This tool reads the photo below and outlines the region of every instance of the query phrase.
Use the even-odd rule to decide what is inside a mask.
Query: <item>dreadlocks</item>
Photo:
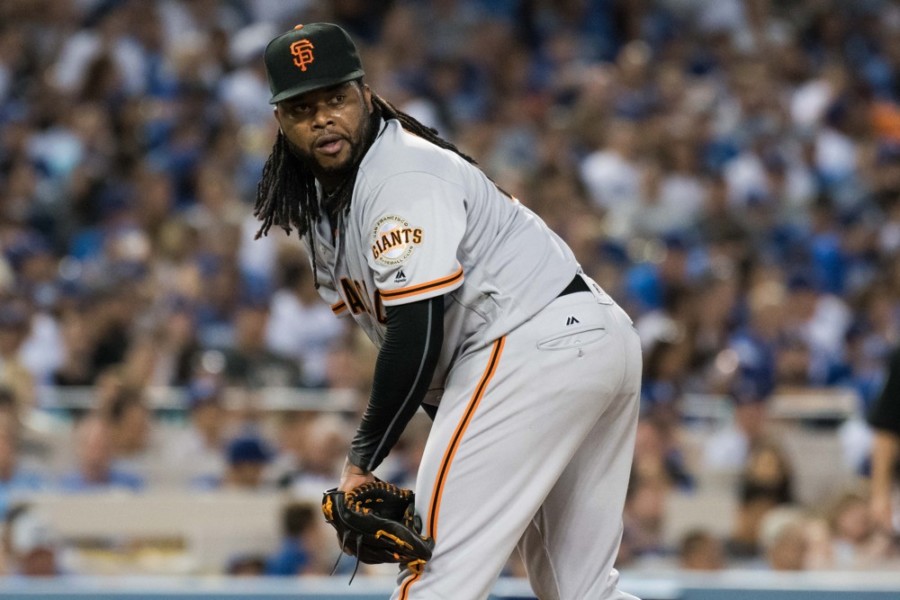
[[[399,110],[389,102],[374,93],[372,99],[373,103],[381,112],[384,119],[397,119],[405,130],[424,139],[441,148],[454,152],[473,165],[477,164],[475,160],[459,150],[456,146],[440,137],[437,130],[426,126],[411,116]]]
[[[284,134],[280,130],[271,153],[264,166],[262,176],[257,188],[257,196],[253,214],[262,222],[255,239],[266,235],[273,225],[280,227],[289,235],[296,226],[300,238],[313,230],[321,215],[313,173],[309,166],[295,154]],[[372,98],[373,107],[368,136],[360,153],[346,178],[325,199],[323,203],[333,223],[337,222],[349,208],[359,163],[377,135],[380,119],[396,119],[405,130],[426,140],[441,148],[452,151],[471,164],[477,164],[472,158],[463,153],[453,144],[440,137],[435,129],[426,126],[411,116],[399,110],[389,102],[373,93]],[[316,261],[315,244],[310,244],[312,262],[315,269]]]
[[[257,197],[253,213],[262,223],[256,235],[256,239],[266,235],[273,225],[278,225],[289,235],[294,226],[302,237],[308,230],[311,220],[319,219],[319,204],[314,201],[316,197],[315,182],[312,172],[292,151],[284,134],[279,131],[271,153],[264,166],[262,176],[257,188]],[[287,201],[295,198],[295,202]]]

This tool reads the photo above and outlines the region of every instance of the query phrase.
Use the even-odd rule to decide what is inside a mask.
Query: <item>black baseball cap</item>
[[[297,26],[292,30],[282,34],[270,41],[265,50],[265,61],[267,76],[272,97],[269,102],[274,104],[309,91],[342,83],[362,77],[364,73],[356,46],[346,31],[337,25],[329,23],[313,23]]]

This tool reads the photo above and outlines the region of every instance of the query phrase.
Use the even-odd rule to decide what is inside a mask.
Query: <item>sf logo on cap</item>
[[[293,63],[303,71],[307,71],[307,65],[314,61],[314,56],[312,51],[315,46],[307,39],[303,39],[290,44],[290,50],[293,57]]]

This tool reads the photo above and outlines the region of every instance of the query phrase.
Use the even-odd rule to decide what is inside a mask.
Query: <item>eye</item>
[[[339,105],[343,104],[346,98],[346,94],[342,93],[338,93],[331,97],[330,102],[333,105]]]

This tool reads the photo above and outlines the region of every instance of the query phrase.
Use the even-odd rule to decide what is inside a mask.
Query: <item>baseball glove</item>
[[[359,562],[370,564],[391,563],[400,563],[418,572],[431,557],[434,543],[430,537],[421,535],[421,522],[415,514],[413,492],[382,481],[377,481],[361,485],[348,492],[341,492],[334,489],[328,491],[323,495],[322,509],[326,520],[336,529],[341,548],[346,553],[357,557]]]

